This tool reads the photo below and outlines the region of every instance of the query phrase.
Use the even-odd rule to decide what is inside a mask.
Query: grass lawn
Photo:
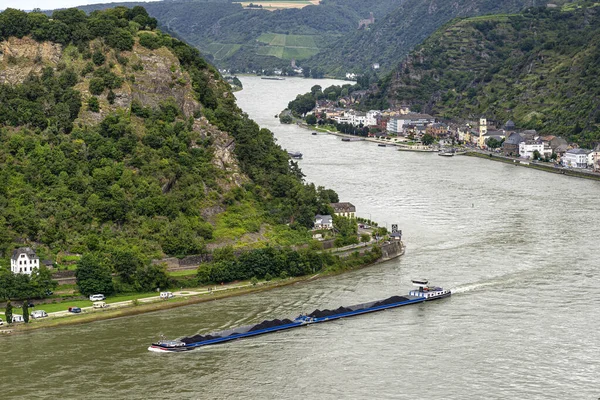
[[[178,276],[187,276],[194,275],[197,273],[197,269],[191,269],[189,270],[184,270],[168,272],[168,275],[171,276],[177,277]]]

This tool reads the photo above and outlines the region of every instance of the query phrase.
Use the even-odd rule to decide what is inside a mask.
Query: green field
[[[268,33],[264,33],[257,40],[258,42],[266,44],[267,46],[257,48],[257,55],[273,56],[284,59],[306,59],[318,53],[319,49],[315,41],[315,37],[311,35],[291,35]]]

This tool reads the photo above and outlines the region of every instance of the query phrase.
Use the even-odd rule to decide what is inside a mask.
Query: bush
[[[89,83],[89,89],[91,94],[94,95],[99,95],[103,93],[105,87],[104,80],[101,78],[92,78]]]
[[[103,53],[98,50],[94,52],[92,56],[92,60],[95,65],[99,66],[103,65],[106,59]]]
[[[116,97],[115,93],[110,89],[107,95],[107,99],[110,105],[114,104]]]
[[[97,97],[93,96],[88,99],[88,109],[93,112],[99,112],[100,110],[99,101]]]
[[[81,76],[85,76],[94,71],[94,65],[92,62],[88,62],[82,70],[81,72]]]
[[[291,124],[293,121],[293,119],[291,115],[287,114],[282,114],[284,115],[280,115],[280,123],[285,124]]]

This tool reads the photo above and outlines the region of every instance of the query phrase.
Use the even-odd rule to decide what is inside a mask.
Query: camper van
[[[31,317],[34,319],[48,317],[48,314],[43,310],[36,310],[31,313]]]
[[[175,295],[171,292],[160,292],[160,298],[163,299],[167,299],[175,297],[173,296]]]
[[[93,307],[94,309],[99,308],[107,308],[109,305],[102,301],[98,301],[93,303]]]
[[[13,315],[12,317],[12,321],[13,323],[24,322],[24,319],[22,315]]]

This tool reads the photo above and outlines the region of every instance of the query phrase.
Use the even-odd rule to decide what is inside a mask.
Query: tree
[[[12,323],[13,311],[12,313],[13,307],[10,301],[8,301],[5,310],[5,315],[7,322],[7,323],[11,324]]]
[[[365,233],[361,234],[361,242],[366,243],[370,241],[371,240],[371,236],[368,234]]]
[[[308,114],[305,119],[305,120],[308,125],[314,125],[317,123],[317,119],[315,115],[313,114]]]
[[[501,147],[504,141],[504,139],[500,140],[498,140],[495,138],[491,137],[486,140],[486,144],[488,148],[493,149],[495,149]]]
[[[115,271],[121,279],[122,282],[130,284],[134,283],[138,269],[143,268],[145,263],[140,253],[126,248],[124,249],[116,249],[111,256],[111,263]]]
[[[285,124],[291,124],[293,121],[293,119],[291,115],[287,114],[281,114],[280,117],[280,123]]]
[[[534,152],[532,154],[532,159],[535,160],[539,160],[541,159],[541,155],[539,151],[538,150],[534,150]]]
[[[433,143],[435,139],[432,135],[428,134],[424,134],[421,140],[423,144],[428,146],[429,145],[433,144]]]
[[[114,288],[110,269],[106,266],[98,254],[84,254],[78,263],[76,273],[77,285],[81,293],[86,296],[96,293],[101,293],[107,295],[113,293]]]
[[[23,317],[24,322],[27,323],[29,322],[29,315],[28,304],[29,300],[26,299],[23,303],[22,309]]]

